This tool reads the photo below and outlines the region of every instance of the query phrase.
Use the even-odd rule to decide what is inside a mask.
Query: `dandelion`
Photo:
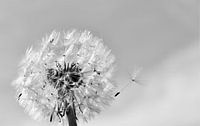
[[[81,119],[86,122],[97,114],[101,112],[102,109],[109,105],[114,98],[115,86],[112,81],[112,75],[115,64],[115,57],[111,54],[111,50],[108,49],[99,38],[94,36],[88,31],[82,31],[72,30],[62,33],[53,31],[51,35],[44,38],[38,48],[31,48],[27,50],[24,58],[20,64],[19,76],[13,83],[17,90],[17,99],[20,105],[24,107],[26,112],[27,112],[35,119],[39,120],[43,119],[59,125],[67,125],[67,121],[70,126],[77,126],[77,120]]]

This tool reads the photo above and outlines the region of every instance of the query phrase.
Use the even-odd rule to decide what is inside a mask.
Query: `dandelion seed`
[[[113,70],[114,70],[115,59],[108,48],[103,44],[101,39],[95,37],[88,31],[80,32],[82,31],[72,30],[62,34],[54,31],[50,36],[42,40],[41,45],[38,49],[31,48],[27,50],[26,54],[20,65],[20,72],[18,78],[13,83],[17,90],[17,99],[19,102],[32,117],[39,120],[43,119],[53,123],[57,123],[62,125],[66,125],[65,121],[68,121],[69,126],[77,126],[77,120],[81,119],[85,121],[89,120],[97,114],[113,100],[113,96],[115,89],[115,85],[111,82]]]
[[[132,83],[134,83],[134,84],[137,83],[138,84],[139,83],[136,79],[137,75],[141,72],[142,68],[140,67],[139,69],[138,67],[136,71],[135,69],[131,75],[130,73],[130,77],[132,78],[128,79],[132,82],[130,83],[129,81],[126,85],[125,85],[116,93],[115,93],[114,97],[116,97],[122,93],[120,92],[122,92]]]
[[[136,79],[136,78],[138,75],[139,73],[140,75],[140,71],[141,72],[143,68],[141,67],[140,67],[135,70],[133,72],[130,76],[131,76],[131,81],[135,83],[139,83],[138,82]]]

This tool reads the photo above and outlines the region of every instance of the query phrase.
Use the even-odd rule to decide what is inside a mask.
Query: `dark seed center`
[[[79,82],[81,77],[81,72],[80,74],[81,68],[78,66],[79,65],[74,63],[70,64],[68,62],[67,66],[65,62],[63,67],[58,63],[56,64],[57,68],[51,68],[47,69],[47,79],[50,83],[52,85],[56,88],[63,88],[61,87],[65,84],[68,89],[72,88],[73,87],[78,87],[81,85],[76,83]]]

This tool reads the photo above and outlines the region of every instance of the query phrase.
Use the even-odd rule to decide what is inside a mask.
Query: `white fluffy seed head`
[[[94,36],[88,31],[82,31],[72,30],[66,32],[62,34],[59,32],[53,31],[51,35],[43,39],[39,48],[35,49],[31,47],[26,52],[26,54],[20,64],[19,76],[12,84],[16,86],[17,92],[17,98],[21,106],[23,106],[28,113],[35,119],[43,119],[48,120],[52,117],[52,122],[59,122],[61,118],[61,123],[65,122],[67,118],[57,116],[58,110],[58,106],[62,105],[62,101],[66,101],[70,104],[74,104],[75,108],[76,115],[78,119],[82,119],[86,121],[92,118],[95,114],[100,112],[103,108],[110,104],[113,99],[115,88],[115,84],[112,83],[112,75],[115,65],[115,57],[111,54],[111,50],[110,50],[103,44],[102,40]],[[73,72],[66,72],[66,74],[62,75],[56,77],[57,80],[53,82],[49,80],[48,75],[48,70],[53,69],[53,75],[63,70],[66,64],[71,65],[71,69],[73,68],[72,64],[76,64],[75,66],[77,70]],[[74,76],[76,81],[65,81],[64,79],[68,78],[70,74],[74,74],[76,71],[78,75]],[[59,87],[55,84],[63,80],[63,85]],[[70,85],[70,89],[65,89],[65,88]],[[63,97],[60,91],[62,88]],[[65,109],[63,105],[61,109]],[[67,80],[74,80],[71,78]],[[62,100],[59,99],[62,97]],[[69,99],[73,98],[73,100]]]

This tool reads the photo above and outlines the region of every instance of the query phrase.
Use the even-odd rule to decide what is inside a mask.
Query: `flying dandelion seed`
[[[141,68],[136,68],[138,69],[133,71],[132,76],[130,73],[130,77],[132,78],[128,79],[132,82],[130,84],[129,82],[120,89],[114,96],[116,97],[122,93],[129,85],[133,83],[134,84],[140,84],[137,80],[136,78],[139,73],[141,72],[142,68],[140,67]]]
[[[115,64],[115,59],[110,50],[102,44],[102,40],[94,36],[88,31],[82,31],[72,30],[62,34],[54,31],[51,35],[42,40],[41,46],[36,49],[31,48],[26,51],[26,54],[20,65],[19,76],[13,83],[17,90],[17,100],[33,118],[39,120],[43,119],[59,125],[67,125],[67,121],[70,126],[77,126],[77,120],[81,119],[86,122],[99,113],[104,108],[109,105],[114,98],[115,86],[112,82],[112,75]]]

